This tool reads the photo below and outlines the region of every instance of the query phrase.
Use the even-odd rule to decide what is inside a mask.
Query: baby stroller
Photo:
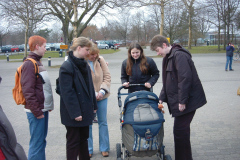
[[[123,160],[132,156],[141,157],[157,155],[160,160],[171,160],[171,157],[169,155],[165,155],[163,141],[164,131],[163,126],[164,118],[162,112],[158,108],[159,99],[153,92],[145,91],[138,91],[131,93],[121,93],[121,89],[126,88],[122,85],[118,90],[118,104],[120,111],[120,115],[121,131],[122,135],[121,140],[122,142],[116,144],[117,160]],[[121,111],[122,104],[121,97],[123,95],[127,95],[124,102],[124,106]],[[130,84],[130,88],[137,85],[145,85],[143,84]]]

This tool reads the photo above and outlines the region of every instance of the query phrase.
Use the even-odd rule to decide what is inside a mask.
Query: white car
[[[98,48],[101,49],[108,49],[109,48],[108,44],[104,41],[96,41],[97,43]]]

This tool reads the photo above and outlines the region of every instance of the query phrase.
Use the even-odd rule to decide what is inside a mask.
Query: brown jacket
[[[21,83],[22,87],[23,94],[26,100],[26,104],[25,107],[26,109],[30,109],[32,113],[33,113],[35,117],[38,117],[43,114],[42,110],[44,107],[44,101],[43,84],[42,80],[39,75],[38,78],[36,77],[35,72],[34,64],[30,61],[25,61],[22,67]],[[28,56],[28,58],[32,58],[37,61],[39,68],[39,73],[43,71],[43,66],[40,60],[42,57],[32,52],[30,52]]]
[[[99,62],[97,58],[94,62],[93,60],[94,73],[91,69],[92,78],[94,86],[95,91],[98,92],[102,89],[103,89],[107,92],[106,93],[103,98],[104,99],[108,97],[109,97],[110,93],[111,77],[108,67],[106,63],[106,62],[102,56],[99,56]]]

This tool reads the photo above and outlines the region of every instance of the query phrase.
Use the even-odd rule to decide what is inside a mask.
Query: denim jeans
[[[110,150],[109,140],[109,136],[107,120],[107,98],[97,102],[98,109],[97,112],[98,121],[99,131],[99,146],[100,152],[105,152]],[[89,128],[89,133],[88,144],[89,154],[93,154],[93,142],[92,129],[92,125],[90,125]]]
[[[27,116],[29,123],[30,136],[29,149],[28,156],[28,160],[45,160],[46,158],[45,154],[46,140],[48,129],[48,110],[47,112],[43,112],[44,116],[45,117],[41,119],[37,119],[32,113],[27,112]]]
[[[229,70],[232,70],[232,63],[233,57],[229,56],[226,56],[227,60],[226,61],[226,65],[225,70],[227,70],[228,69],[228,65],[229,63]]]

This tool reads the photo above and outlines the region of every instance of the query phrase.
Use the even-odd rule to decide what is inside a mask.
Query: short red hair
[[[40,36],[36,35],[30,37],[28,42],[30,51],[34,51],[36,49],[36,45],[42,46],[44,42],[45,43],[48,41],[46,39]]]

